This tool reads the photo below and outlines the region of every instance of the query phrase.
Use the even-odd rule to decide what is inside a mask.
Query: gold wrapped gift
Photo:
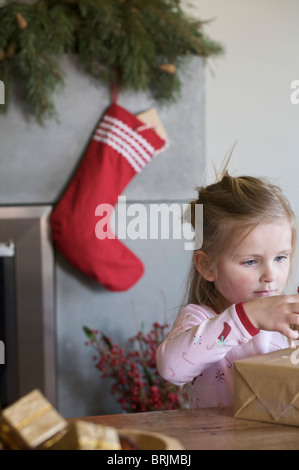
[[[184,450],[177,440],[159,433],[128,429],[117,430],[116,428],[93,423],[88,420],[80,419],[66,420],[60,416],[39,390],[34,390],[27,395],[17,401],[12,405],[4,409],[0,414],[0,449],[25,450],[33,449],[42,450],[166,450]]]
[[[51,450],[120,450],[121,446],[117,430],[111,427],[99,425],[78,419],[70,424],[68,429],[64,436],[51,447]]]
[[[0,439],[7,449],[35,449],[42,445],[45,448],[49,447],[61,432],[67,428],[67,421],[61,417],[59,413],[55,410],[51,404],[38,389],[34,390],[3,410],[1,413],[0,424]]]
[[[234,362],[234,384],[235,390],[234,417],[239,418],[248,419],[290,425],[299,426],[299,349],[287,348],[281,350],[240,360]]]

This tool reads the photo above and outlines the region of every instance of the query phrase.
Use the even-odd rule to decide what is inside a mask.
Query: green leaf
[[[92,342],[96,341],[96,337],[91,329],[85,326],[83,326],[83,330],[87,336]]]
[[[107,337],[103,334],[102,333],[102,337],[104,341],[109,348],[109,349],[113,349],[111,348],[113,347],[111,342],[108,337]]]
[[[142,367],[144,371],[145,375],[147,378],[150,386],[152,386],[154,384],[152,375],[150,371],[144,362],[143,364],[142,362]]]

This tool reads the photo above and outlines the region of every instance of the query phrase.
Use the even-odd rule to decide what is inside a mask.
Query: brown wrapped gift
[[[47,449],[47,444],[55,438],[60,432],[66,428],[67,423],[52,406],[49,402],[38,389],[34,390],[3,410],[1,413],[0,424],[0,439],[4,444],[6,448],[13,449],[35,449],[43,444]]]
[[[61,439],[49,449],[53,450],[121,450],[121,446],[117,430],[111,427],[99,425],[78,419],[70,424],[68,430]]]
[[[281,350],[253,357],[240,360],[234,362],[234,417],[297,426],[299,426],[299,349],[291,348],[287,348]]]

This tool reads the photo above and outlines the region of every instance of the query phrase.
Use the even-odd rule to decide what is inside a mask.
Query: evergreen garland
[[[151,91],[155,99],[169,102],[178,98],[181,84],[176,70],[183,66],[184,59],[193,55],[199,55],[206,58],[223,52],[222,46],[205,35],[202,30],[203,22],[188,18],[180,6],[180,0],[38,0],[33,3],[24,3],[6,0],[4,6],[0,7],[0,78],[5,84],[6,104],[11,93],[14,91],[40,121],[45,115],[51,116],[55,115],[53,95],[57,85],[65,83],[59,60],[66,54],[75,55],[86,71],[106,84],[120,83],[123,89]]]

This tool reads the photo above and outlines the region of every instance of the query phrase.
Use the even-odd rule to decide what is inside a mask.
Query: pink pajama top
[[[243,302],[232,306],[218,314],[209,307],[190,304],[183,308],[177,316],[172,330],[164,341],[158,348],[156,357],[158,370],[161,376],[168,381],[179,386],[187,384],[190,408],[201,408],[233,405],[233,364],[236,360],[289,347],[290,343],[288,338],[280,333],[261,330],[256,329],[250,321],[243,307]]]

